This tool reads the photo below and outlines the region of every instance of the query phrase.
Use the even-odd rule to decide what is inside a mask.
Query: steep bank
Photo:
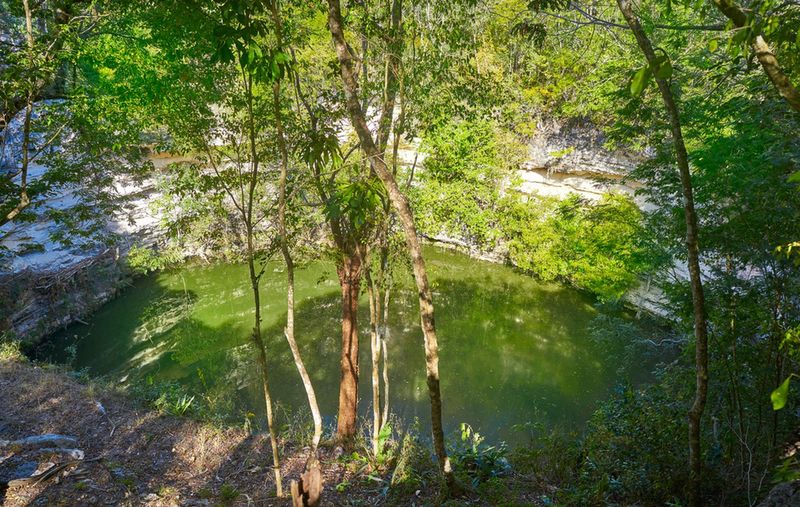
[[[105,388],[82,385],[69,376],[55,369],[21,362],[0,360],[0,429],[0,476],[13,474],[20,460],[13,457],[22,450],[2,445],[2,440],[13,441],[34,435],[57,434],[76,439],[70,445],[82,451],[85,457],[63,471],[59,481],[56,477],[37,484],[12,486],[5,492],[2,506],[51,505],[147,505],[151,506],[208,505],[224,502],[230,505],[288,505],[289,501],[275,499],[273,476],[268,466],[270,447],[267,438],[260,434],[251,435],[243,430],[218,428],[189,419],[167,416],[141,407],[138,403]],[[303,450],[283,441],[285,477],[295,479],[301,472],[307,457]],[[326,484],[336,484],[350,477],[345,468],[332,464],[326,467]],[[50,463],[60,464],[70,460],[52,450],[39,453],[39,469]],[[28,452],[25,462],[32,461]]]
[[[37,505],[194,506],[226,505],[231,506],[289,506],[292,500],[275,498],[269,441],[266,435],[250,433],[238,428],[221,428],[183,417],[169,416],[144,408],[138,403],[103,386],[82,384],[56,368],[0,358],[0,477],[0,504],[9,507]],[[406,485],[391,468],[373,469],[363,457],[355,457],[327,444],[320,450],[324,485],[322,505],[428,505],[436,502],[436,483],[431,479]],[[308,457],[308,451],[281,437],[282,465],[285,485],[300,475]],[[515,485],[515,493],[506,492],[505,496],[527,505],[539,505],[536,483],[523,476],[513,474],[506,479]],[[58,472],[46,479],[14,482],[6,490],[3,481],[28,477],[33,470],[42,472],[56,466]],[[474,495],[454,504],[487,505],[493,504]],[[58,435],[65,438],[46,437],[46,442],[27,444],[40,435]]]
[[[86,318],[103,304],[112,299],[125,284],[124,270],[120,262],[119,248],[106,250],[62,268],[39,271],[34,268],[28,268],[14,273],[0,274],[0,330],[8,330],[13,338],[22,338],[29,342],[35,342],[61,328]]]
[[[48,216],[50,210],[59,210],[72,204],[72,188],[62,188],[39,209],[33,221],[20,224],[10,223],[0,227],[0,248],[7,252],[0,270],[0,334],[5,333],[12,338],[34,343],[58,329],[87,318],[99,307],[112,299],[127,285],[130,274],[123,263],[128,250],[135,243],[150,245],[158,243],[165,233],[159,226],[159,213],[150,206],[153,198],[158,195],[156,178],[150,178],[140,181],[117,181],[114,190],[125,203],[116,215],[108,217],[105,234],[109,238],[105,243],[87,238],[76,237],[65,243],[52,239],[64,233],[64,227]],[[157,171],[180,159],[173,157],[151,156],[150,161]]]

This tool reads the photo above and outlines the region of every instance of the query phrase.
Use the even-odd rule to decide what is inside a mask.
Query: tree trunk
[[[279,207],[278,205],[280,246],[287,270],[287,319],[284,333],[290,348],[297,369],[301,378],[306,394],[314,425],[314,432],[311,451],[312,457],[309,464],[313,466],[317,466],[317,452],[322,432],[322,420],[313,385],[303,362],[294,334],[294,266],[288,245],[288,237],[286,223],[286,190],[288,174],[288,161],[289,157],[284,133],[280,101],[281,83],[278,79],[273,86],[273,103],[278,144],[281,158],[281,170],[279,184]],[[273,21],[275,27],[278,46],[282,47],[282,25],[277,0],[270,4]]]
[[[789,78],[781,68],[778,61],[768,43],[761,34],[757,34],[751,43],[756,57],[775,88],[778,92],[795,111],[800,112],[800,92],[794,87]],[[748,17],[741,7],[731,0],[712,0],[718,9],[731,20],[736,28],[741,29],[747,25]]]
[[[261,332],[260,285],[260,278],[261,274],[256,272],[255,265],[256,253],[254,243],[254,215],[256,190],[259,176],[259,161],[253,103],[253,82],[252,75],[247,75],[243,80],[247,101],[247,113],[249,136],[249,143],[251,162],[251,171],[249,176],[247,201],[242,203],[242,215],[245,226],[249,274],[253,292],[255,312],[255,321],[253,337],[258,349],[259,359],[262,372],[263,387],[266,407],[268,428],[273,456],[273,468],[276,484],[276,494],[279,498],[283,496],[281,473],[273,413],[268,381],[268,368],[266,352]]]
[[[370,319],[370,346],[371,358],[372,402],[373,423],[372,432],[372,447],[373,453],[376,457],[380,452],[378,438],[382,425],[381,401],[380,388],[380,373],[381,347],[378,328],[381,308],[378,300],[380,292],[378,287],[375,285],[370,273],[369,266],[365,270],[365,280],[367,284],[369,301]]]
[[[30,200],[27,190],[27,177],[30,160],[30,142],[31,122],[33,102],[33,93],[31,89],[28,93],[24,104],[25,112],[23,126],[22,151],[23,156],[20,177],[21,178],[20,189],[19,202],[12,210],[7,213],[5,217],[0,218],[0,226],[4,225],[9,222],[15,219],[17,215],[30,205]],[[25,14],[26,28],[26,36],[28,55],[30,59],[34,59],[34,42],[32,28],[32,14],[28,0],[23,0],[23,5]]]
[[[383,369],[382,373],[384,386],[383,411],[382,416],[382,423],[385,424],[388,422],[389,414],[389,363],[387,347],[387,342],[389,335],[388,321],[389,309],[389,300],[390,290],[387,286],[384,293],[384,314],[380,329],[379,339],[382,350]]]
[[[683,138],[679,112],[668,82],[664,79],[656,78],[656,82],[669,117],[682,189],[686,231],[685,243],[686,245],[694,314],[694,332],[696,344],[695,364],[696,372],[696,391],[694,400],[688,414],[689,425],[690,497],[691,504],[697,506],[701,504],[702,459],[701,450],[701,420],[706,403],[708,386],[708,358],[707,327],[704,295],[699,261],[698,230],[697,218],[694,205],[693,190],[687,152]],[[645,34],[637,18],[633,13],[629,0],[617,0],[621,11],[634,34],[638,44],[650,65],[654,65],[656,56],[651,43]]]
[[[412,262],[415,280],[418,290],[421,324],[424,337],[427,377],[431,406],[431,421],[433,442],[441,471],[444,475],[450,492],[454,493],[457,487],[450,462],[445,449],[442,422],[442,410],[440,390],[438,343],[436,334],[433,303],[424,260],[411,209],[407,199],[401,191],[371,136],[364,113],[358,101],[358,86],[354,76],[352,58],[345,39],[339,0],[329,0],[328,21],[340,66],[349,116],[360,142],[361,147],[387,191],[390,199],[402,223],[406,238],[407,246]]]
[[[383,99],[377,134],[377,146],[381,154],[385,152],[393,121],[396,97],[397,93],[400,62],[402,51],[402,0],[392,0],[389,42],[385,65]]]
[[[276,497],[283,497],[280,464],[276,433],[274,427],[274,419],[268,377],[268,369],[266,351],[263,341],[261,331],[260,297],[259,278],[256,274],[252,240],[252,229],[248,226],[248,264],[255,309],[255,319],[253,333],[253,339],[256,346],[262,377],[262,385],[266,408],[268,428],[273,458],[273,468],[276,484]]]
[[[342,329],[341,372],[337,429],[337,439],[343,442],[347,442],[353,439],[357,430],[357,420],[359,361],[358,322],[357,318],[361,271],[361,260],[358,254],[345,255],[337,269],[341,289],[342,311]]]

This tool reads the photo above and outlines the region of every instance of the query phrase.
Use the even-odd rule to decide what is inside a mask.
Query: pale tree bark
[[[365,279],[367,286],[370,316],[370,337],[372,396],[373,404],[372,450],[375,457],[380,453],[378,437],[382,426],[381,397],[380,390],[380,377],[381,347],[379,333],[380,304],[378,300],[380,296],[380,289],[376,285],[371,275],[368,265],[365,270]]]
[[[782,69],[774,53],[767,42],[761,34],[757,34],[751,42],[755,55],[763,69],[777,91],[795,111],[800,112],[800,93]],[[742,29],[747,25],[748,17],[744,10],[732,0],[711,0],[720,12],[733,22],[734,26],[738,29]]]
[[[706,403],[708,386],[708,344],[705,302],[699,260],[698,233],[698,223],[695,209],[692,184],[687,152],[683,137],[679,112],[667,79],[656,78],[656,82],[669,118],[682,189],[686,231],[685,240],[692,297],[694,318],[696,386],[695,398],[688,414],[689,425],[690,503],[696,506],[701,504],[702,459],[701,450],[701,420]],[[640,48],[651,66],[657,65],[656,57],[653,47],[632,10],[630,0],[617,0],[620,9],[632,31]]]
[[[281,90],[281,81],[277,79],[273,85],[273,105],[275,112],[275,125],[280,156],[281,170],[279,184],[279,201],[278,205],[280,246],[287,270],[287,320],[284,332],[305,390],[314,425],[314,434],[312,440],[311,459],[309,466],[318,467],[317,453],[322,433],[322,419],[314,388],[305,366],[295,337],[294,314],[294,266],[288,244],[288,236],[286,224],[286,191],[288,175],[288,161],[289,157],[283,125],[280,100]],[[279,8],[278,1],[274,0],[270,5],[271,12],[275,29],[278,48],[281,49],[283,44],[282,25]]]
[[[381,429],[388,419],[388,372],[384,364],[383,375],[385,387],[383,401],[381,397],[380,383],[381,379],[380,372],[385,343],[382,337],[382,315],[381,294],[388,267],[388,239],[391,215],[391,204],[387,202],[385,207],[383,220],[379,226],[378,240],[381,255],[377,280],[372,278],[369,265],[365,270],[370,302],[373,412],[373,426],[372,437],[373,451],[376,455],[380,452],[378,440]],[[385,159],[388,140],[395,124],[394,119],[394,112],[398,87],[399,70],[401,63],[400,55],[402,51],[402,0],[392,0],[391,5],[388,44],[384,66],[384,78],[381,111],[377,133],[377,148]],[[396,151],[399,135],[395,127],[394,151],[396,168]],[[383,403],[384,409],[380,410]]]
[[[241,216],[245,229],[244,240],[246,244],[246,255],[254,306],[254,325],[251,337],[255,346],[261,374],[261,381],[265,404],[268,429],[273,459],[273,470],[276,482],[276,496],[283,497],[279,455],[275,430],[272,401],[269,388],[268,367],[266,348],[263,341],[261,326],[260,281],[263,270],[256,270],[256,250],[254,242],[254,225],[253,214],[259,170],[259,160],[256,142],[256,135],[253,114],[252,76],[248,76],[241,68],[244,89],[247,100],[248,125],[251,163],[250,172],[246,181],[240,171],[239,188],[240,200],[238,200],[233,189],[220,179],[222,187]],[[221,178],[219,165],[215,160],[211,147],[206,142],[204,149],[208,157],[207,161],[218,178]],[[245,182],[249,188],[245,192]]]
[[[380,277],[376,287],[375,301],[376,305],[376,321],[377,345],[380,349],[379,359],[382,363],[382,376],[384,388],[383,393],[383,405],[381,417],[381,428],[388,423],[390,413],[389,408],[389,366],[387,341],[389,337],[389,322],[390,294],[392,279],[389,270],[389,246],[388,237],[391,227],[391,216],[387,209],[384,233],[381,246]],[[383,290],[383,297],[380,296]]]
[[[388,422],[390,410],[389,393],[390,388],[389,379],[389,367],[388,348],[387,344],[389,337],[388,317],[389,313],[389,300],[390,290],[388,286],[384,291],[384,315],[380,330],[379,340],[382,351],[382,360],[383,366],[382,371],[382,375],[384,387],[383,408],[382,417],[382,425]]]
[[[276,432],[274,426],[274,418],[272,401],[269,388],[267,356],[261,330],[260,298],[259,277],[255,269],[254,252],[252,242],[252,232],[248,232],[248,264],[252,290],[254,295],[255,315],[255,323],[253,331],[253,337],[257,350],[262,376],[262,386],[266,407],[268,428],[273,459],[273,471],[276,483],[276,496],[283,497],[280,463]]]
[[[385,152],[389,136],[392,129],[398,84],[399,71],[401,63],[402,41],[402,0],[392,0],[390,18],[390,25],[389,42],[385,61],[383,98],[377,136],[377,147],[380,153]]]
[[[369,130],[364,113],[358,100],[358,86],[353,70],[353,59],[346,42],[339,0],[328,0],[328,18],[329,26],[339,62],[346,98],[347,109],[354,128],[359,138],[360,144],[373,169],[381,180],[398,215],[405,233],[407,246],[412,262],[414,276],[418,291],[421,323],[424,339],[426,361],[427,381],[431,405],[431,420],[433,441],[441,472],[444,474],[448,487],[452,493],[456,487],[451,465],[445,449],[442,422],[442,407],[440,389],[438,346],[435,324],[433,302],[420,242],[415,228],[413,216],[408,200],[400,190],[394,177],[385,163],[382,154],[376,145]]]

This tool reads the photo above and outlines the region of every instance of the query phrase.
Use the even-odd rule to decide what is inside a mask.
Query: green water
[[[440,342],[441,385],[445,423],[450,432],[466,421],[491,439],[517,442],[526,437],[512,426],[528,422],[579,429],[619,380],[617,357],[589,338],[588,326],[597,313],[590,297],[559,285],[540,283],[507,267],[480,261],[456,253],[430,248],[426,252],[434,294]],[[54,336],[39,353],[42,358],[65,362],[124,383],[145,379],[177,381],[235,419],[248,411],[264,414],[253,350],[248,341],[253,312],[245,265],[190,266],[140,279],[120,297],[106,305],[85,325],[77,324]],[[340,324],[339,289],[331,263],[314,262],[297,271],[297,337],[327,423],[333,424],[338,399]],[[393,412],[409,423],[418,417],[423,428],[429,426],[429,407],[425,380],[424,357],[415,293],[407,280],[403,289],[395,292],[390,317],[390,403]],[[285,277],[281,263],[268,264],[263,281],[263,313],[273,395],[287,410],[303,407],[305,396],[281,328],[285,321]],[[363,301],[360,315],[361,347],[360,412],[367,415],[371,399],[367,303]],[[642,375],[647,368],[638,362],[629,366],[627,375]]]

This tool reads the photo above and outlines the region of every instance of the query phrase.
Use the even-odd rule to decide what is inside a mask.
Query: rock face
[[[127,276],[125,268],[120,262],[132,244],[137,243],[149,245],[156,243],[163,237],[164,232],[159,225],[159,215],[150,205],[157,192],[155,179],[151,178],[140,182],[117,180],[114,191],[125,199],[126,205],[107,220],[107,231],[118,239],[113,245],[104,245],[88,240],[66,245],[53,240],[64,228],[47,216],[48,210],[60,210],[73,205],[75,201],[72,189],[63,187],[38,210],[36,219],[30,223],[18,224],[10,223],[0,228],[0,248],[11,253],[0,270],[0,333],[6,332],[19,339],[35,342],[61,328],[85,318],[102,305],[115,297]],[[171,157],[152,156],[149,160],[157,170],[179,159]],[[45,169],[36,165],[34,175],[43,174]]]
[[[762,502],[758,504],[758,507],[796,507],[800,506],[800,481],[794,481],[776,485]]]
[[[641,208],[647,209],[649,205],[643,198],[635,195],[641,184],[626,178],[647,155],[638,155],[622,150],[610,150],[605,147],[605,137],[599,130],[588,124],[575,121],[564,124],[552,122],[540,125],[538,132],[528,145],[528,159],[522,165],[518,173],[523,182],[516,190],[529,195],[535,194],[563,198],[572,193],[591,200],[597,200],[606,192],[613,191],[631,195]]]
[[[118,250],[108,250],[87,258],[65,268],[40,272],[30,268],[21,271],[0,276],[0,329],[11,332],[15,337],[34,342],[63,327],[84,318],[116,295],[123,278],[123,272],[118,260]]]
[[[649,154],[635,154],[621,150],[610,150],[605,147],[605,138],[599,130],[588,124],[580,122],[560,123],[539,124],[538,134],[528,143],[528,158],[520,167],[517,174],[522,180],[515,190],[527,196],[546,196],[562,199],[573,193],[591,201],[598,201],[606,192],[616,192],[628,195],[645,211],[652,209],[653,205],[636,192],[644,186],[628,176]],[[626,294],[624,299],[634,308],[664,317],[670,316],[661,303],[664,299],[660,289],[645,280]],[[464,252],[474,257],[494,262],[507,262],[507,253],[501,244],[491,252],[482,251],[459,239],[440,234],[426,238],[442,246]],[[673,271],[676,277],[688,277],[688,272],[677,263]]]
[[[555,173],[568,173],[580,175],[606,175],[615,178],[626,175],[644,160],[644,156],[621,150],[610,150],[605,147],[606,139],[602,132],[590,124],[578,120],[565,123],[552,122],[540,124],[538,131],[529,144],[529,159],[526,163],[529,167],[543,168]]]

